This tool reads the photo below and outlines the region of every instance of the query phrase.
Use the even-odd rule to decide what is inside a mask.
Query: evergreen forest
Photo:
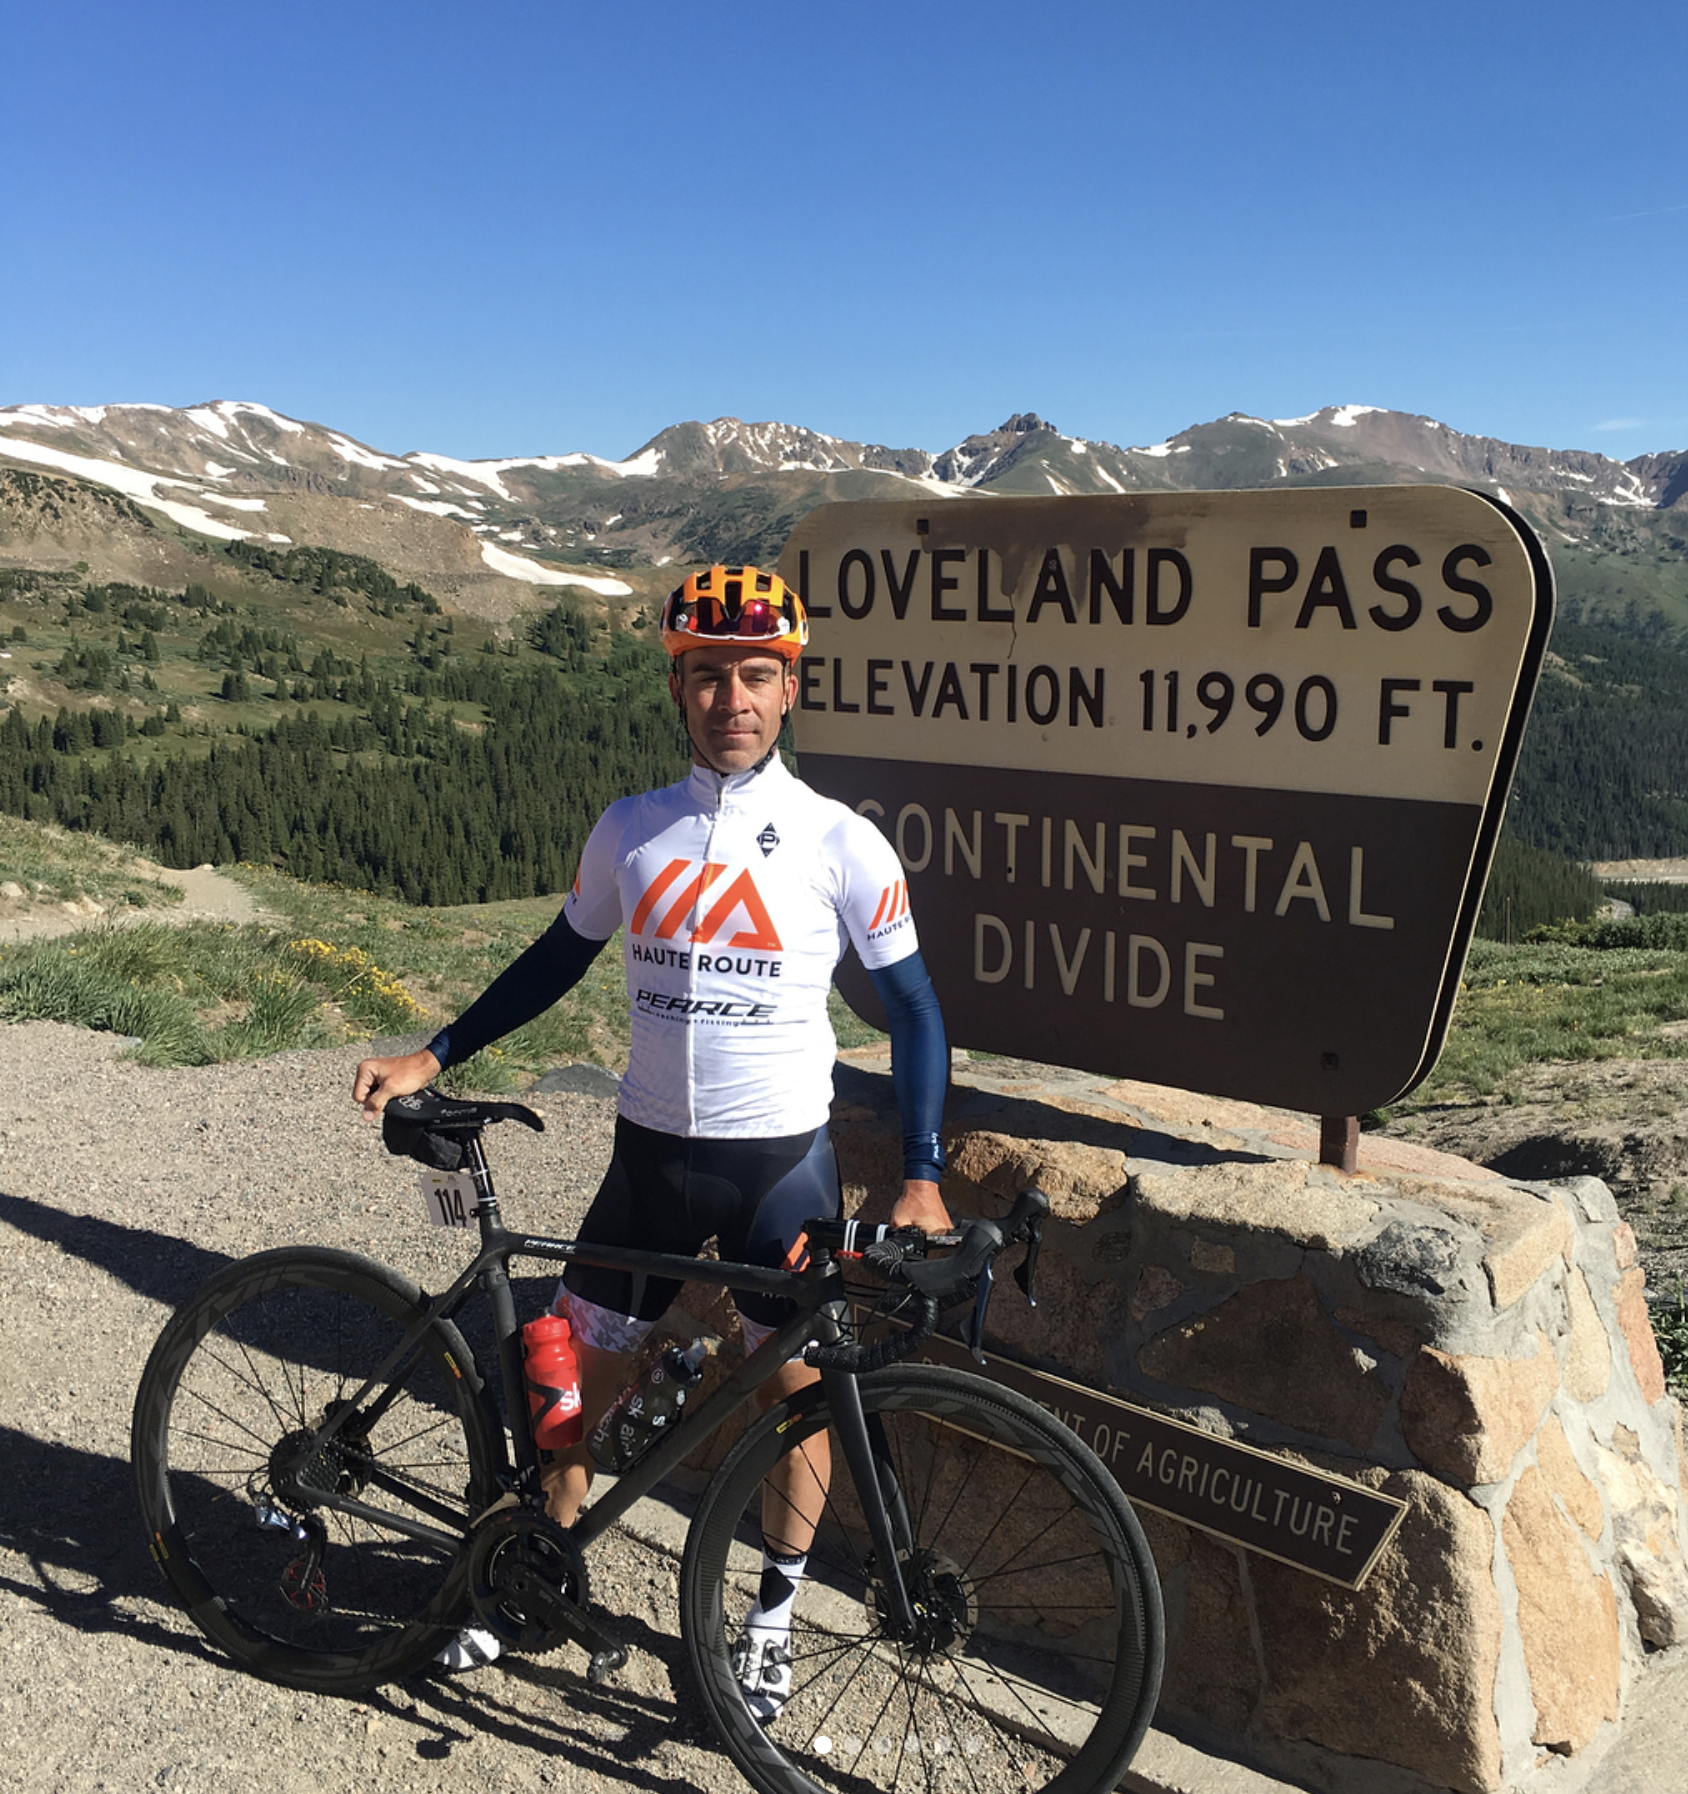
[[[92,582],[77,573],[0,570],[0,672],[64,695],[58,705],[15,701],[0,716],[0,811],[130,841],[170,866],[246,861],[431,905],[492,901],[563,890],[593,819],[613,798],[683,776],[687,759],[665,686],[666,661],[645,618],[564,599],[511,630],[446,613],[434,595],[353,554],[240,542],[205,550],[205,576],[176,591]],[[1589,616],[1558,623],[1521,758],[1478,932],[1512,940],[1545,923],[1593,915],[1606,893],[1577,861],[1688,854],[1688,650],[1660,613]],[[1688,886],[1634,892],[1642,910],[1682,907]]]
[[[310,642],[260,605],[235,603],[200,585],[173,594],[120,585],[64,589],[61,580],[8,577],[0,599],[29,600],[46,618],[10,626],[14,662],[39,638],[55,644],[34,666],[94,700],[30,720],[18,703],[0,716],[0,811],[130,841],[169,866],[245,861],[432,905],[493,901],[564,889],[593,820],[616,796],[683,777],[687,765],[658,646],[635,629],[607,630],[564,601],[514,638],[485,633],[476,652],[455,652],[456,622],[420,587],[399,585],[372,563],[322,551],[272,552],[231,543],[242,566],[400,624],[391,654],[356,658]],[[184,709],[220,712],[215,721],[183,721]]]

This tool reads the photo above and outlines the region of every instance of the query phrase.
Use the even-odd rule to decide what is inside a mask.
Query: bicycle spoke
[[[317,1248],[297,1248],[230,1266],[183,1308],[155,1348],[137,1400],[135,1470],[150,1528],[166,1540],[160,1563],[189,1599],[195,1619],[246,1666],[302,1687],[352,1690],[420,1666],[430,1653],[453,1554],[387,1530],[377,1515],[428,1516],[430,1524],[461,1527],[495,1495],[502,1443],[487,1425],[472,1357],[453,1325],[437,1322],[418,1332],[414,1351],[376,1418],[343,1406],[347,1396],[363,1389],[424,1312],[420,1291],[368,1261]],[[354,1516],[336,1506],[342,1495],[369,1509]]]
[[[688,1555],[684,1610],[701,1682],[735,1762],[764,1794],[814,1794],[815,1785],[851,1794],[865,1781],[882,1794],[1095,1794],[1114,1786],[1152,1710],[1159,1657],[1140,1642],[1144,1582],[1153,1567],[1118,1490],[1075,1440],[1029,1402],[954,1372],[905,1368],[862,1382],[862,1399],[898,1531],[897,1566],[877,1563],[848,1473],[836,1472],[791,1617],[790,1693],[774,1716],[759,1724],[724,1659],[753,1599],[753,1578],[725,1566],[737,1519],[760,1513],[762,1478],[780,1457],[772,1426],[762,1448],[749,1436],[712,1485],[696,1523],[703,1540]],[[706,1560],[716,1581],[716,1656],[689,1630],[704,1618],[697,1581]],[[912,1614],[900,1627],[891,1620],[886,1578],[901,1575]]]

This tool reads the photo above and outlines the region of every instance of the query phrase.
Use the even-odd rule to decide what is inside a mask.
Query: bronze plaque
[[[1398,1529],[1408,1504],[1353,1482],[1214,1435],[1064,1379],[987,1354],[982,1366],[959,1344],[936,1335],[921,1348],[923,1360],[981,1374],[1029,1397],[1064,1423],[1103,1460],[1133,1504],[1149,1507],[1241,1546],[1356,1590],[1362,1585]]]
[[[1407,486],[833,505],[809,513],[789,539],[779,570],[803,592],[814,619],[794,723],[803,778],[873,818],[897,847],[952,1042],[958,1045],[1333,1115],[1365,1113],[1406,1092],[1430,1070],[1444,1038],[1552,617],[1551,570],[1528,524],[1500,502],[1453,487]],[[853,1008],[883,1025],[866,977],[851,958],[838,980]]]

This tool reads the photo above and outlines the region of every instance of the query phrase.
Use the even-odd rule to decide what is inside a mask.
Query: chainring
[[[586,1567],[579,1547],[569,1533],[541,1513],[507,1509],[476,1528],[467,1547],[470,1599],[476,1624],[495,1634],[509,1647],[533,1654],[552,1650],[575,1636],[566,1622],[569,1613],[583,1611],[589,1599]]]

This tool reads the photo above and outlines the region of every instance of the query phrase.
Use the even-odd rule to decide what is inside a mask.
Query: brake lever
[[[1029,1306],[1036,1308],[1035,1283],[1036,1269],[1041,1245],[1042,1215],[1035,1215],[1026,1222],[1027,1238],[1027,1249],[1021,1264],[1015,1268],[1014,1279],[1025,1295]]]
[[[963,1328],[963,1341],[968,1347],[975,1361],[981,1364],[986,1362],[982,1344],[986,1314],[994,1282],[993,1262],[987,1258],[978,1274],[975,1303],[969,1323]]]

